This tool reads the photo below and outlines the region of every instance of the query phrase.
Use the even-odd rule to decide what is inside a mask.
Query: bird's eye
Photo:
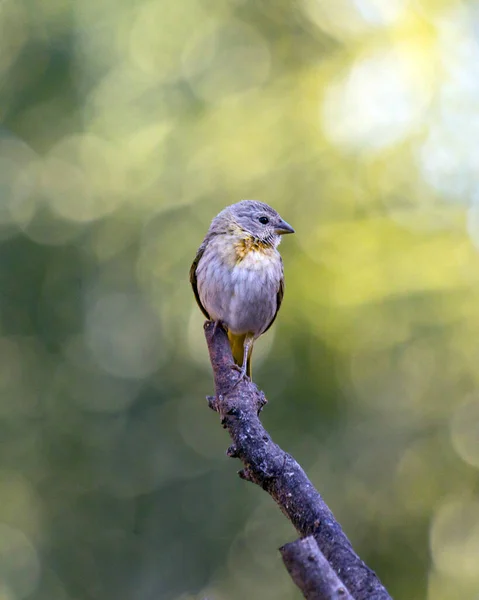
[[[258,218],[260,219],[258,219],[261,224],[265,225],[269,223],[269,221],[268,217],[264,216],[260,217]]]

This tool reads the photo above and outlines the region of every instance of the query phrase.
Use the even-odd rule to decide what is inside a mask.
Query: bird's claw
[[[233,385],[234,389],[241,381],[245,381],[249,382],[251,381],[250,377],[246,374],[246,367],[239,367],[241,366],[235,364],[233,367],[235,370],[239,371],[239,376],[236,380]]]
[[[227,331],[227,327],[226,326],[222,321],[218,320],[212,322],[215,324],[213,326],[213,331],[212,335],[214,336],[216,334],[218,327],[221,328],[222,328],[226,331]]]

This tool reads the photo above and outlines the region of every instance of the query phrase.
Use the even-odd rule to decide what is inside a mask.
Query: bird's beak
[[[295,231],[286,221],[282,220],[281,220],[275,229],[275,233],[281,235],[286,234],[295,233]]]

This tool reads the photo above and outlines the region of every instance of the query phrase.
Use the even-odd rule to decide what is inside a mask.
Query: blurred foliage
[[[223,455],[229,441],[203,399],[213,389],[200,316],[188,284],[188,269],[211,218],[226,204],[253,197],[276,207],[298,232],[282,242],[288,289],[276,327],[257,345],[255,374],[271,401],[263,417],[274,438],[304,465],[363,558],[376,570],[395,598],[442,600],[479,597],[479,396],[478,392],[479,286],[479,3],[454,0],[276,0],[183,0],[174,4],[160,0],[1,0],[0,5],[0,500],[0,600],[156,599],[177,600],[298,599],[275,548],[296,536],[268,496],[234,477],[234,464]]]

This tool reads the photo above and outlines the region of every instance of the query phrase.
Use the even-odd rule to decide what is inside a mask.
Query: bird
[[[278,248],[283,235],[295,233],[294,229],[268,204],[255,200],[242,200],[225,208],[214,218],[190,268],[190,280],[197,303],[206,319],[219,323],[226,329],[235,365],[240,373],[238,381],[252,377],[251,360],[254,342],[271,327],[281,306],[285,290],[283,263]]]

